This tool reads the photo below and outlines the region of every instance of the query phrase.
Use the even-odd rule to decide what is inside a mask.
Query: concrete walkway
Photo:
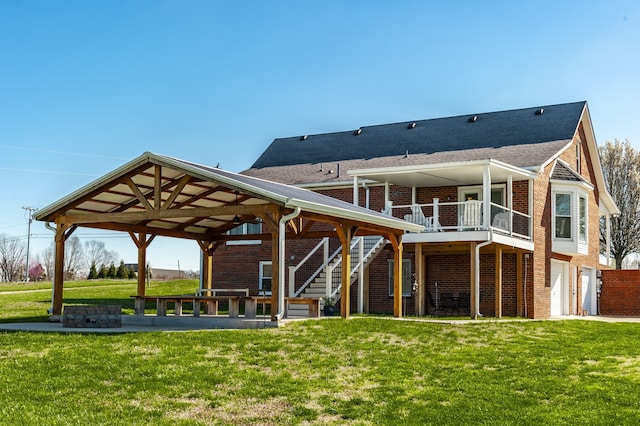
[[[283,325],[283,321],[273,322],[270,318],[246,319],[242,318],[232,319],[225,317],[181,317],[169,316],[165,317],[122,315],[122,327],[114,328],[79,328],[63,327],[62,322],[50,322],[0,323],[0,331],[54,332],[56,333],[115,334],[139,332],[176,331],[218,330],[275,328]]]
[[[288,321],[300,321],[299,319],[283,320],[274,323],[268,318],[262,318],[253,320],[237,319],[231,319],[224,317],[199,318],[170,316],[164,317],[149,316],[139,317],[125,314],[122,318],[122,328],[64,328],[61,322],[0,323],[0,331],[52,332],[56,333],[115,334],[140,332],[218,330],[275,328],[284,326]],[[480,320],[447,320],[443,318],[409,318],[359,317],[355,316],[351,319],[383,319],[403,321],[429,322],[443,324],[474,324],[521,321],[534,321],[529,319],[505,318],[501,319],[487,318]],[[640,317],[588,316],[564,316],[548,318],[552,321],[565,320],[640,323]]]

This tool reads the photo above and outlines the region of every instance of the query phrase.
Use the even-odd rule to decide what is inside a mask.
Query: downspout
[[[50,314],[54,313],[53,312],[54,297],[55,289],[55,285],[53,277],[52,279],[52,285],[51,302],[51,306],[48,312]],[[55,235],[57,231],[55,227],[53,227],[49,221],[45,222],[45,227],[50,230],[54,233],[54,238],[55,240]]]
[[[279,247],[278,278],[278,286],[279,290],[278,295],[278,311],[276,315],[276,320],[280,320],[284,317],[285,299],[285,226],[288,221],[300,215],[302,209],[299,207],[295,207],[294,211],[288,215],[283,216],[279,221],[278,240]]]
[[[483,242],[476,245],[475,250],[475,274],[474,291],[476,295],[474,302],[474,311],[476,314],[475,320],[477,317],[483,315],[479,312],[480,298],[480,249],[492,243],[493,237],[493,232],[491,228],[489,228],[489,239]]]

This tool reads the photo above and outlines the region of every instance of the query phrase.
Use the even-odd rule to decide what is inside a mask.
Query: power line
[[[39,209],[32,207],[23,207],[21,208],[28,212],[28,223],[27,242],[26,261],[26,265],[25,269],[26,269],[25,275],[26,275],[25,281],[29,283],[29,261],[30,241],[31,225],[33,218],[33,213]]]

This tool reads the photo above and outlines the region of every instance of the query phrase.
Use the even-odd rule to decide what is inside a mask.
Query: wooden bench
[[[215,289],[203,288],[198,288],[194,291],[197,296],[209,295],[213,296],[217,296],[217,293],[244,293],[244,296],[247,297],[249,296],[249,288],[239,288],[231,289],[219,288]]]
[[[201,303],[205,302],[206,314],[213,315],[218,315],[218,302],[226,299],[229,303],[229,318],[238,318],[239,314],[239,306],[240,296],[207,296],[185,295],[167,295],[165,296],[130,296],[135,299],[135,315],[144,315],[145,301],[152,300],[156,302],[156,308],[157,316],[167,316],[167,303],[174,303],[175,309],[175,316],[182,316],[182,303],[193,303],[193,316],[199,317],[201,310]]]
[[[309,306],[309,317],[320,317],[320,298],[305,298],[285,297],[285,317],[287,317],[288,313],[289,304],[304,304]],[[256,318],[257,314],[257,304],[271,305],[272,300],[270,296],[250,296],[244,298],[245,302],[245,318]]]

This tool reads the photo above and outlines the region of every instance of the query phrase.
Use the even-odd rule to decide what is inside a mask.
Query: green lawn
[[[390,424],[532,424],[636,424],[640,416],[640,324],[581,321],[479,322],[474,324],[452,325],[413,321],[400,321],[378,318],[312,320],[293,323],[279,329],[126,334],[108,335],[0,333],[0,424],[14,425],[141,424],[348,424],[367,425]],[[136,283],[109,282],[71,291],[75,304],[86,298],[92,302],[120,300],[128,302]],[[8,308],[18,311],[29,302],[47,307],[47,293],[9,293],[0,286],[0,313],[6,319],[18,317],[2,312]],[[181,292],[193,291],[193,282],[154,284],[158,295],[183,285]],[[23,313],[24,317],[37,317],[29,305]]]

